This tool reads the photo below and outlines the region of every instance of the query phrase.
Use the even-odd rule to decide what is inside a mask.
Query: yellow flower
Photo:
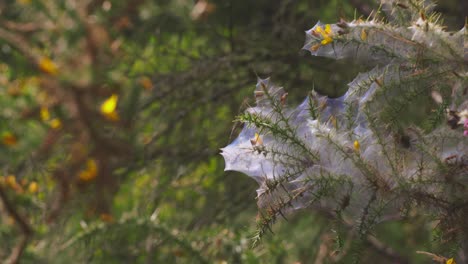
[[[103,115],[110,120],[114,121],[118,121],[119,120],[119,116],[117,112],[116,111],[118,100],[118,95],[114,94],[111,96],[102,103],[100,110]]]
[[[44,121],[48,121],[50,118],[50,114],[47,108],[45,107],[41,107],[40,112],[41,119]]]
[[[356,140],[355,140],[353,145],[356,152],[359,152],[360,150],[360,143]]]
[[[91,181],[96,178],[98,169],[96,161],[93,159],[88,159],[86,163],[86,168],[78,174],[79,179],[84,182],[88,182]]]
[[[115,111],[117,105],[118,99],[118,95],[114,94],[112,96],[105,100],[103,104],[101,106],[101,112],[107,114]]]
[[[18,185],[17,184],[15,176],[11,175],[10,175],[8,176],[7,176],[5,181],[7,185],[8,186],[13,189],[14,188]]]
[[[46,107],[42,107],[40,110],[40,115],[42,120],[46,122],[51,128],[56,129],[60,129],[62,125],[60,119],[56,118],[50,119],[50,114],[47,108]]]
[[[366,41],[367,39],[367,33],[365,29],[362,29],[361,33],[361,37],[360,35],[362,41]]]
[[[4,181],[7,187],[11,188],[13,190],[18,193],[23,193],[24,191],[20,184],[16,181],[16,177],[13,175],[8,175]]]
[[[451,258],[447,260],[446,263],[447,264],[456,264],[455,260],[453,259],[455,258]]]
[[[258,133],[255,133],[255,135],[254,139],[252,139],[250,140],[252,145],[255,146],[259,146],[263,144],[263,140],[262,139]]]
[[[17,144],[17,140],[18,141],[16,136],[10,132],[4,132],[2,136],[2,141],[4,145],[9,146],[15,146]]]
[[[43,72],[52,75],[56,75],[58,72],[58,68],[54,62],[48,58],[46,57],[44,57],[40,59],[38,65],[39,69]]]
[[[324,30],[321,26],[317,26],[316,31],[322,35],[324,37],[331,35],[332,31],[331,29],[331,25],[330,24],[326,24]]]
[[[321,26],[317,26],[315,30],[315,32],[319,33],[323,39],[321,42],[321,45],[326,45],[333,42],[333,37],[332,39],[333,33],[331,29],[331,25],[330,24],[326,24],[324,30]]]
[[[317,51],[320,47],[322,45],[318,44],[316,44],[310,47],[311,52],[312,51]]]
[[[333,39],[329,37],[325,37],[327,38],[324,38],[321,42],[322,45],[326,45],[333,42]]]
[[[55,118],[51,120],[50,120],[49,124],[51,128],[56,129],[60,129],[62,125],[61,121],[59,120],[61,119]]]
[[[36,193],[37,193],[39,187],[38,186],[37,182],[34,181],[30,182],[30,183],[28,187],[28,191],[33,194]]]

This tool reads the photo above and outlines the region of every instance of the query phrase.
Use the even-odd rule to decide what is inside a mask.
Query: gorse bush
[[[379,224],[392,220],[402,220],[416,214],[421,215],[433,222],[439,239],[447,245],[448,251],[427,253],[438,261],[453,261],[448,258],[457,256],[463,262],[468,251],[468,154],[466,132],[468,125],[467,79],[465,45],[466,27],[457,32],[449,32],[444,29],[439,15],[431,11],[433,6],[424,1],[382,1],[381,8],[366,19],[355,19],[350,22],[342,20],[334,24],[318,23],[306,33],[305,49],[313,55],[335,59],[347,59],[357,66],[366,67],[368,71],[357,75],[349,85],[345,94],[337,98],[329,98],[312,91],[298,107],[292,107],[287,104],[287,93],[268,79],[259,79],[255,91],[256,106],[249,108],[237,118],[245,125],[237,139],[221,150],[226,162],[225,169],[242,172],[255,179],[260,186],[256,193],[259,210],[259,224],[254,243],[258,241],[278,218],[295,209],[310,208],[336,220],[339,225],[349,227],[355,235],[349,237],[350,247],[342,240],[329,257],[338,260],[341,254],[358,253],[367,243],[379,247],[369,236]],[[398,253],[383,250],[385,254],[399,260]]]

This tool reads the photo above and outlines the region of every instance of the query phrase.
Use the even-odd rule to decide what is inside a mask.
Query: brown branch
[[[448,259],[442,256],[437,255],[429,252],[423,251],[416,251],[417,254],[420,254],[425,255],[431,257],[433,261],[440,263],[445,263]]]
[[[10,32],[2,28],[0,28],[0,39],[2,39],[12,46],[13,48],[17,50],[29,59],[33,61],[33,62],[37,64],[38,58],[34,55],[32,51],[33,49],[26,44],[27,42],[24,38],[17,34],[13,33]]]
[[[18,212],[14,206],[9,200],[3,188],[0,185],[0,198],[2,201],[5,208],[8,213],[15,221],[19,226],[22,233],[22,236],[16,246],[12,251],[10,255],[4,263],[10,264],[14,264],[19,263],[19,260],[23,252],[26,247],[30,237],[32,235],[33,231],[29,224],[27,222]]]
[[[363,237],[363,242],[368,246],[374,251],[380,255],[392,261],[392,263],[405,264],[411,263],[406,257],[400,255],[394,250],[389,246],[380,241],[375,237],[371,235],[366,235],[368,236]],[[331,211],[321,207],[314,207],[313,210],[318,212],[329,219],[336,219],[336,215]],[[351,231],[354,227],[351,221],[346,219],[342,219],[342,224]]]
[[[375,237],[370,235],[369,234],[366,238],[365,243],[371,247],[376,252],[382,256],[383,256],[393,261],[393,263],[398,263],[403,264],[410,263],[407,259],[402,256],[401,256],[390,247],[386,245]]]
[[[20,23],[15,22],[6,20],[0,22],[6,28],[13,31],[17,31],[23,33],[32,33],[41,29],[39,24],[34,22]]]

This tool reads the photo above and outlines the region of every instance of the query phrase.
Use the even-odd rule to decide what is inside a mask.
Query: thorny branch
[[[5,209],[18,225],[21,231],[22,236],[16,246],[12,251],[10,255],[7,259],[5,263],[10,264],[14,264],[18,263],[23,251],[24,251],[33,232],[32,228],[30,226],[27,222],[19,213],[15,207],[8,198],[2,186],[0,186],[0,199],[1,199]]]
[[[387,259],[392,261],[392,263],[406,264],[411,263],[406,257],[402,256],[389,246],[379,240],[374,236],[369,234],[363,237],[364,241],[362,241],[374,251],[383,257],[387,258]],[[318,208],[318,211],[324,216],[329,219],[336,219],[334,213],[324,208]],[[344,219],[343,218],[342,223],[349,230],[355,228],[350,220]],[[335,261],[339,262],[341,254],[340,256],[335,256]],[[352,239],[353,235],[349,235],[347,238]],[[393,217],[388,218],[393,220]]]

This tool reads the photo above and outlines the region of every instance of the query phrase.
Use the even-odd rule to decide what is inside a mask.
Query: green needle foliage
[[[394,250],[395,245],[386,245],[386,237],[379,237],[375,231],[393,220],[402,223],[421,216],[445,239],[431,241],[431,252],[418,252],[432,257],[436,261],[449,263],[453,257],[464,263],[468,245],[468,226],[465,220],[468,216],[467,176],[468,162],[467,142],[468,128],[468,98],[466,91],[468,80],[466,57],[466,26],[458,32],[447,32],[440,23],[442,16],[432,11],[433,7],[424,1],[382,1],[381,8],[365,19],[343,20],[335,24],[318,23],[306,33],[305,49],[313,55],[335,59],[351,59],[353,63],[371,70],[357,75],[343,96],[334,98],[319,95],[314,91],[295,109],[286,104],[287,93],[268,79],[258,81],[255,92],[256,106],[248,108],[238,119],[244,123],[244,129],[235,141],[223,149],[227,170],[239,171],[255,179],[260,185],[257,194],[259,213],[258,227],[252,245],[257,246],[261,238],[271,230],[278,217],[298,209],[309,209],[334,220],[337,229],[348,229],[350,233],[347,238],[337,237],[339,248],[334,249],[322,243],[323,251],[317,253],[317,259],[335,262],[349,257],[354,262],[369,262],[372,258],[369,252],[375,251],[392,261],[409,263],[416,251]]]

